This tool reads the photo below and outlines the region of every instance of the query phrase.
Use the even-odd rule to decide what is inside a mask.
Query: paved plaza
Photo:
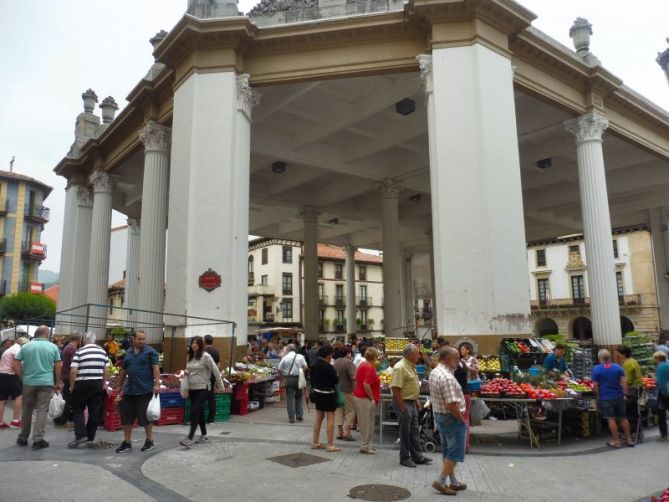
[[[315,413],[308,414],[303,424],[287,424],[280,404],[242,417],[233,417],[232,421],[216,424],[209,429],[210,443],[186,450],[177,444],[186,432],[186,426],[156,427],[156,449],[141,454],[142,434],[134,435],[132,452],[117,455],[113,449],[68,449],[66,445],[74,436],[71,432],[49,426],[46,434],[51,448],[35,452],[15,445],[17,430],[0,430],[0,484],[4,500],[41,501],[89,501],[102,496],[116,500],[157,501],[293,501],[297,500],[346,501],[351,488],[364,484],[387,484],[407,488],[411,493],[410,501],[425,501],[441,497],[430,486],[436,475],[439,458],[434,454],[435,465],[409,469],[398,465],[398,453],[391,443],[384,445],[376,456],[358,454],[357,443],[344,443],[342,452],[330,453],[310,449],[311,421]],[[612,452],[602,447],[603,439],[533,450],[477,443],[460,470],[462,480],[468,484],[468,490],[458,494],[457,499],[491,502],[504,501],[636,501],[665,488],[669,483],[669,444],[658,442],[652,435],[645,444]],[[293,453],[313,454],[328,461],[297,468],[285,466],[267,459]],[[116,445],[121,440],[121,432],[108,432],[101,429],[96,439]]]

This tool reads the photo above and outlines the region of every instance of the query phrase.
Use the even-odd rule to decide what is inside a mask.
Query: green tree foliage
[[[0,301],[0,318],[3,322],[14,321],[12,322],[22,321],[30,319],[38,319],[44,321],[54,320],[56,309],[56,303],[46,296],[38,294],[28,293],[17,293],[19,294],[5,296]]]

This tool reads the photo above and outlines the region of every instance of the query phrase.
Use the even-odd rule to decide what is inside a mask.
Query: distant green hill
[[[48,270],[44,270],[40,269],[38,272],[38,281],[44,284],[45,289],[53,285],[58,283],[59,279],[59,274]]]

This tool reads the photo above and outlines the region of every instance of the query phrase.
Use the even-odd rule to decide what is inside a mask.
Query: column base
[[[187,344],[190,339],[184,338],[171,338],[165,337],[163,344],[163,372],[172,373],[185,369],[186,365],[186,356],[188,348]],[[220,357],[220,366],[224,371],[230,364],[230,356],[232,348],[232,363],[239,362],[247,355],[247,345],[231,346],[233,338],[227,337],[215,337],[213,345],[219,351]]]

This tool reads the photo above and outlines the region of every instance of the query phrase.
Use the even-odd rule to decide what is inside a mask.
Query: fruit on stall
[[[386,351],[395,352],[401,352],[410,342],[410,340],[403,338],[386,338],[385,347]]]
[[[501,372],[501,362],[498,356],[494,355],[489,356],[482,356],[479,360],[479,367],[481,372],[494,373]]]
[[[643,387],[648,390],[654,390],[656,386],[656,382],[655,378],[651,377],[643,377],[642,379]]]
[[[484,395],[503,395],[512,398],[520,398],[525,396],[525,393],[520,386],[511,380],[502,378],[496,378],[486,383],[481,388],[481,393]]]

